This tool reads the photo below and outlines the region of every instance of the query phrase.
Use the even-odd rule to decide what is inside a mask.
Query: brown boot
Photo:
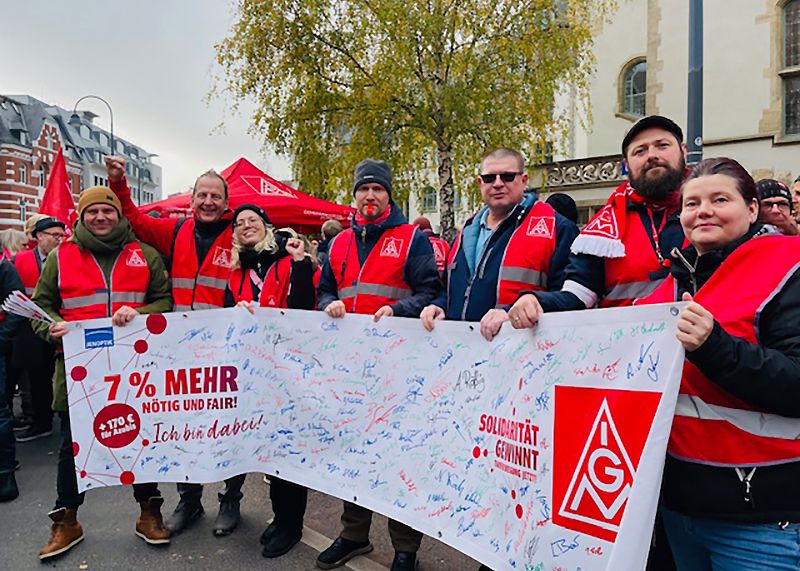
[[[163,503],[163,498],[159,496],[153,497],[146,501],[139,502],[141,509],[141,514],[137,520],[135,533],[149,544],[153,545],[170,544],[170,532],[164,524],[160,508]]]
[[[39,558],[42,560],[59,555],[66,552],[85,538],[81,525],[77,520],[77,509],[60,508],[52,511],[48,515],[53,522],[50,539],[47,545],[40,551]]]

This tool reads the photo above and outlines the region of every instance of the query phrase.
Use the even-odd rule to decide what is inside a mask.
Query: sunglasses
[[[484,184],[490,184],[495,182],[498,175],[505,184],[511,182],[519,175],[524,174],[521,172],[502,172],[504,173],[488,174],[480,174],[479,176]]]

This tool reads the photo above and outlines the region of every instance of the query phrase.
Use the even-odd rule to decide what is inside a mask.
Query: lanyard
[[[668,267],[669,265],[664,259],[660,250],[660,243],[659,236],[666,224],[668,217],[666,210],[663,213],[662,220],[657,230],[656,227],[652,211],[650,208],[647,208],[647,212],[650,219],[651,225],[650,229],[651,233],[651,244],[657,257],[659,264],[663,267]]]

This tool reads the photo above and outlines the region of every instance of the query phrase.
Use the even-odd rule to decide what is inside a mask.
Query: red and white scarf
[[[620,258],[625,256],[625,247],[622,238],[625,234],[627,217],[626,213],[629,200],[634,203],[643,205],[652,211],[665,211],[664,216],[669,216],[677,210],[679,191],[675,191],[666,198],[661,200],[646,199],[635,192],[629,182],[625,182],[612,193],[606,204],[582,230],[571,246],[571,251],[576,254],[588,254],[606,258]]]

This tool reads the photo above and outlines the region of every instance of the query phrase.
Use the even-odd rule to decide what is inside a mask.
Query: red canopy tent
[[[350,217],[355,210],[351,207],[332,203],[303,193],[269,176],[244,158],[240,158],[220,174],[228,182],[229,208],[234,209],[242,204],[249,203],[256,204],[265,210],[276,228],[291,227],[301,233],[318,233],[322,224],[329,219],[339,220],[345,227],[349,226]],[[171,196],[161,201],[141,206],[140,211],[144,213],[155,211],[166,217],[182,217],[191,214],[190,202],[191,192]]]

